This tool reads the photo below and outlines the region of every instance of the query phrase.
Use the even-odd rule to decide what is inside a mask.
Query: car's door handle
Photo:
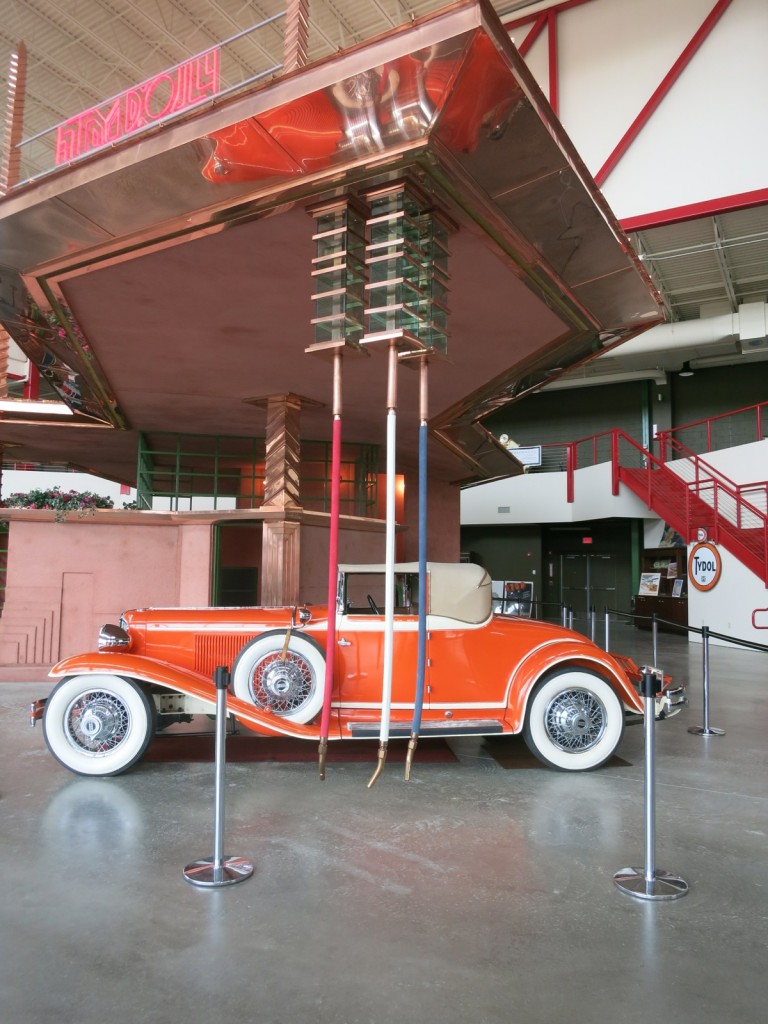
[[[347,646],[351,646],[351,641],[347,640],[343,637],[338,640],[338,646],[346,647]]]

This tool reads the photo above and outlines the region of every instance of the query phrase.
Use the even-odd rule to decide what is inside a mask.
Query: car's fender
[[[49,675],[54,678],[91,673],[111,673],[187,694],[211,703],[211,713],[215,712],[216,693],[212,680],[193,671],[180,668],[171,664],[142,656],[125,653],[104,651],[80,654],[61,661],[50,670]],[[317,725],[300,725],[259,709],[253,705],[232,695],[227,695],[227,711],[243,722],[254,727],[257,731],[310,739],[316,738],[320,733]]]
[[[506,717],[515,732],[522,730],[529,697],[534,686],[547,673],[560,667],[573,666],[596,672],[611,682],[621,700],[633,711],[642,713],[644,709],[642,698],[631,684],[622,667],[608,654],[595,647],[588,646],[577,640],[554,639],[546,642],[528,653],[514,670],[508,684]]]

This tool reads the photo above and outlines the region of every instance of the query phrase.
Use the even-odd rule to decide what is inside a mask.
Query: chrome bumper
[[[688,699],[684,685],[667,689],[656,696],[655,701],[655,714],[656,720],[660,720],[672,717],[688,705]]]
[[[44,709],[48,698],[44,698],[33,702],[29,706],[29,725],[34,728],[37,721],[42,720]]]

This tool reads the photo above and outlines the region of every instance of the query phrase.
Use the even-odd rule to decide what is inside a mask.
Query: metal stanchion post
[[[590,608],[590,638],[593,643],[595,642],[596,630],[596,610],[593,604]]]
[[[610,613],[606,605],[605,610],[605,637],[604,648],[607,653],[610,649]]]
[[[621,891],[636,898],[647,900],[672,900],[688,894],[688,885],[681,877],[655,869],[655,699],[657,684],[661,684],[664,675],[657,669],[644,667],[641,690],[644,698],[645,727],[645,868],[631,867],[622,869],[614,874],[614,882]]]
[[[572,606],[569,606],[568,611],[568,628],[573,630],[573,625],[574,615]]]
[[[651,617],[652,623],[652,651],[653,665],[658,665],[658,625],[655,611],[653,612]]]
[[[215,796],[214,819],[214,857],[195,861],[186,866],[183,872],[186,881],[201,887],[219,887],[234,884],[245,880],[253,874],[254,867],[251,861],[241,857],[223,857],[224,812],[224,790],[226,722],[226,694],[230,679],[230,673],[226,667],[220,666],[214,670],[214,682],[217,690],[215,748]]]
[[[561,605],[562,621],[562,626],[565,627],[567,626],[567,609],[564,603]]]
[[[709,626],[702,626],[703,673],[703,697],[704,723],[701,727],[691,726],[687,731],[692,734],[706,736],[718,736],[725,735],[725,729],[710,727],[709,708]]]

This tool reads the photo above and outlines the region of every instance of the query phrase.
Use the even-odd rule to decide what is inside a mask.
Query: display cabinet
[[[638,628],[651,629],[651,616],[655,613],[660,631],[684,633],[688,622],[687,579],[687,547],[661,547],[644,550],[641,566],[641,574],[638,592],[634,599],[635,624]]]

